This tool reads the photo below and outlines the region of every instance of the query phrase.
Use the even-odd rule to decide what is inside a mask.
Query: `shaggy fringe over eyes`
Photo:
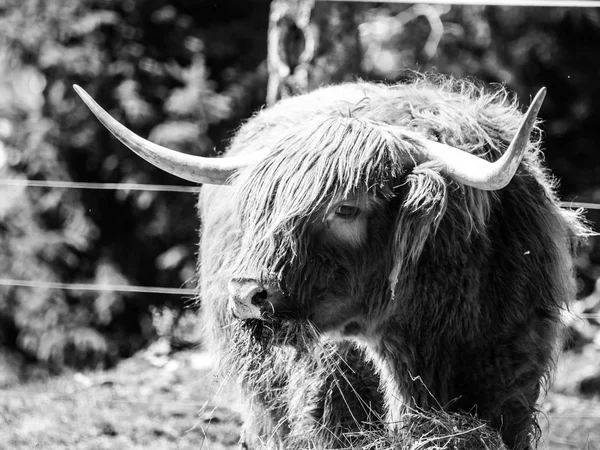
[[[265,274],[265,268],[275,267],[279,280],[286,265],[293,263],[296,267],[303,264],[302,257],[306,254],[305,241],[300,238],[306,235],[308,224],[332,206],[332,202],[349,197],[358,192],[371,192],[390,197],[392,187],[389,183],[400,176],[403,170],[401,156],[410,153],[415,144],[408,141],[401,141],[371,121],[342,115],[335,117],[319,117],[284,137],[277,144],[269,158],[260,163],[243,178],[238,180],[238,205],[241,211],[241,227],[244,233],[241,253],[245,255],[264,255],[264,259],[259,258],[241,269],[270,278],[274,274]]]
[[[402,205],[402,212],[398,215],[394,228],[394,257],[392,270],[389,276],[390,287],[393,299],[399,278],[406,264],[416,263],[429,236],[435,233],[446,210],[447,204],[447,185],[440,173],[425,165],[421,165],[406,178],[409,186],[409,191]]]
[[[335,201],[360,192],[369,191],[391,196],[391,181],[398,180],[403,171],[402,156],[411,153],[417,143],[392,136],[389,126],[417,130],[429,139],[457,147],[486,159],[495,160],[506,150],[519,125],[521,116],[516,99],[501,87],[491,94],[473,82],[432,75],[416,76],[410,84],[374,88],[358,103],[327,111],[309,103],[319,98],[306,96],[306,109],[317,111],[308,122],[302,117],[292,126],[283,127],[287,132],[273,147],[270,156],[236,180],[243,239],[242,254],[253,256],[240,264],[239,269],[255,276],[260,273],[266,279],[280,278],[285,266],[302,264],[301,257],[306,254],[301,237],[305,236],[308,224]],[[389,279],[393,285],[403,268],[417,259],[426,241],[437,229],[442,218],[451,212],[453,216],[448,218],[464,229],[464,233],[483,232],[496,194],[454,184],[441,175],[431,163],[419,164],[408,178],[407,196],[396,224],[397,235],[394,267]],[[549,196],[553,196],[552,182],[539,169],[539,147],[542,134],[536,126],[523,164],[541,180],[547,180],[545,187]],[[447,209],[448,189],[462,189],[462,196],[453,195],[453,201],[461,201],[461,208]],[[276,118],[270,117],[263,126],[277,128]]]

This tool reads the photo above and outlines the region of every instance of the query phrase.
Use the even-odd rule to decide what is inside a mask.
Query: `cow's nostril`
[[[263,319],[263,310],[268,303],[269,296],[269,289],[262,284],[252,279],[233,279],[228,282],[229,300],[230,304],[235,317],[241,319]]]
[[[263,289],[263,290],[256,292],[253,296],[251,300],[252,304],[257,306],[261,306],[265,301],[268,297],[268,291]]]

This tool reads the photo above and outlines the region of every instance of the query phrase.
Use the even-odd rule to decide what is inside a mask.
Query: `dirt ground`
[[[185,450],[190,449],[220,450],[238,448],[240,421],[238,397],[210,376],[211,360],[203,351],[186,351],[158,357],[146,351],[122,362],[115,368],[104,372],[70,373],[40,381],[0,389],[0,449],[96,450],[111,449]],[[578,449],[593,450],[600,449],[600,395],[594,394],[585,396],[581,394],[581,382],[594,373],[600,373],[600,348],[590,345],[577,352],[570,352],[561,359],[553,389],[542,404],[544,413],[540,419],[544,435],[540,448],[548,450]]]

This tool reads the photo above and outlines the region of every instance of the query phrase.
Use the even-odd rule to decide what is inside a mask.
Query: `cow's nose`
[[[267,303],[268,295],[268,289],[263,284],[251,279],[234,279],[228,282],[229,301],[235,317],[239,319],[259,319],[263,318],[261,312],[263,307]]]

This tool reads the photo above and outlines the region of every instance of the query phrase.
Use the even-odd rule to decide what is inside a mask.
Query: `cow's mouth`
[[[315,344],[318,338],[318,333],[315,327],[309,322],[288,316],[271,314],[267,319],[251,319],[241,320],[241,325],[246,331],[250,333],[251,339],[263,349],[267,349],[273,346],[281,347],[286,346],[293,347],[300,350],[308,348]]]

